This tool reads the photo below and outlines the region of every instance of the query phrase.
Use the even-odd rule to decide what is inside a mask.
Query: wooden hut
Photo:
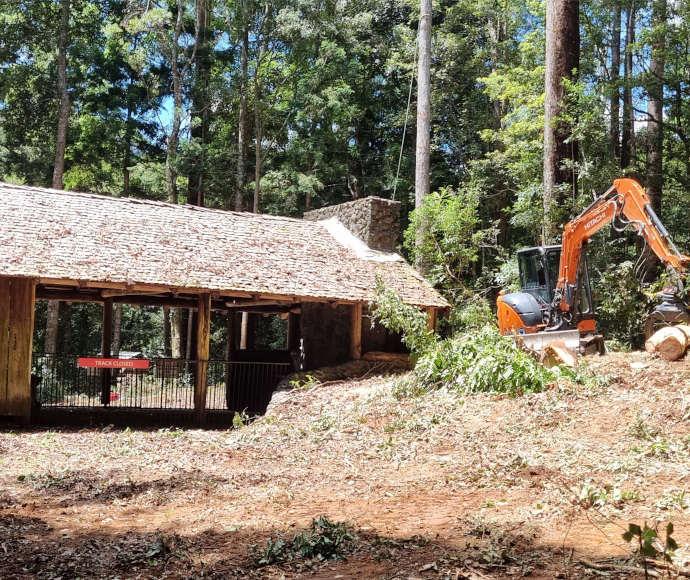
[[[399,293],[406,302],[427,309],[431,321],[448,303],[390,247],[391,242],[370,233],[377,223],[390,224],[400,210],[394,202],[369,198],[341,206],[342,215],[333,209],[301,219],[211,209],[0,183],[0,332],[0,416],[10,416],[29,422],[32,414],[31,373],[35,300],[92,301],[104,304],[104,329],[107,333],[113,303],[191,308],[198,312],[195,360],[202,364],[209,359],[210,311],[280,313],[290,317],[290,341],[301,340],[307,369],[358,358],[369,348],[363,336],[362,314],[373,297],[377,278]],[[194,411],[205,413],[208,364],[194,365]]]

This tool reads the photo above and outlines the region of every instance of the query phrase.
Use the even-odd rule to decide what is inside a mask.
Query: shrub
[[[295,535],[291,541],[280,537],[276,539],[269,538],[265,547],[260,551],[253,549],[253,556],[259,565],[267,565],[294,560],[298,558],[325,560],[341,560],[354,549],[354,542],[357,538],[350,526],[342,522],[332,522],[325,515],[312,520],[310,529]]]
[[[446,385],[463,392],[499,392],[514,395],[526,392],[537,392],[545,389],[548,384],[558,379],[565,371],[557,366],[547,370],[530,355],[519,348],[513,339],[501,336],[496,328],[486,326],[479,330],[467,332],[447,339],[438,341],[420,357],[414,371],[416,379],[426,385],[438,387]]]
[[[428,349],[436,341],[434,333],[428,329],[426,313],[418,308],[405,304],[399,294],[392,290],[386,288],[381,280],[377,278],[375,302],[369,306],[372,313],[372,325],[379,321],[387,329],[395,333],[401,333],[403,342],[413,354],[418,355]]]
[[[644,342],[643,323],[656,301],[655,297],[644,294],[635,274],[633,261],[625,261],[619,264],[609,264],[603,272],[598,272],[600,278],[596,280],[595,307],[598,325],[602,333],[609,339],[631,347],[640,347]]]
[[[422,393],[425,389],[448,386],[463,392],[491,392],[515,394],[541,391],[564,374],[576,379],[574,372],[559,367],[546,368],[518,346],[512,338],[501,336],[492,322],[479,327],[480,320],[487,318],[485,312],[469,318],[478,327],[442,340],[427,329],[425,314],[419,309],[405,304],[397,293],[385,288],[378,282],[376,301],[372,306],[372,317],[389,330],[401,333],[405,344],[410,348],[417,361],[412,377],[412,384],[408,384],[399,392]]]

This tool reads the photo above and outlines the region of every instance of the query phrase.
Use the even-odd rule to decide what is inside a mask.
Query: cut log
[[[690,345],[690,325],[684,324],[680,324],[675,326],[675,328],[677,328],[682,331],[685,335],[689,345]]]
[[[657,353],[665,359],[671,361],[677,360],[684,355],[689,342],[688,335],[682,330],[674,325],[662,328],[651,336],[645,343],[645,349],[651,353]]]
[[[546,344],[542,349],[540,357],[540,361],[544,366],[549,367],[557,365],[565,365],[574,368],[577,366],[577,357],[575,353],[567,347],[564,341],[556,340]]]

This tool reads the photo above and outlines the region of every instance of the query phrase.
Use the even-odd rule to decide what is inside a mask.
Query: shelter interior
[[[379,358],[382,352],[403,354],[405,350],[400,338],[371,323],[366,303],[356,302],[304,300],[296,297],[188,292],[119,285],[2,277],[0,283],[0,414],[26,422],[54,424],[113,423],[171,424],[190,423],[224,427],[231,424],[235,413],[259,414],[264,412],[279,381],[295,371],[334,365],[361,358],[372,351]],[[113,308],[115,304],[179,309],[186,313],[190,337],[186,357],[146,356],[140,352],[120,354],[118,366],[105,368],[94,366],[99,360],[112,358]],[[47,353],[33,340],[36,302],[49,300],[72,303],[87,302],[102,304],[101,348],[99,352],[68,354]],[[284,334],[279,347],[269,350],[256,348],[253,339],[257,320],[275,316],[283,322],[276,325]],[[215,358],[211,354],[212,315],[225,323],[223,355]],[[435,311],[429,308],[430,324],[434,324]],[[248,320],[242,333],[242,315]]]

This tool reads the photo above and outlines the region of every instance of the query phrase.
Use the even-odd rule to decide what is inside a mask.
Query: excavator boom
[[[614,181],[614,185],[591,205],[565,226],[562,239],[562,248],[558,281],[552,306],[564,313],[574,311],[577,306],[577,296],[578,280],[582,266],[582,253],[589,239],[602,228],[617,219],[621,221],[623,226],[631,225],[646,242],[662,263],[679,277],[686,272],[690,263],[690,258],[680,253],[654,211],[647,195],[641,185],[633,179],[623,178]]]
[[[651,314],[648,322],[666,324],[690,320],[685,303],[682,298],[685,278],[690,268],[690,257],[680,253],[653,209],[649,198],[640,184],[632,178],[622,178],[614,181],[614,185],[565,226],[560,246],[539,247],[522,250],[518,253],[520,266],[522,291],[510,294],[501,293],[497,300],[499,328],[503,334],[517,334],[522,336],[525,344],[533,345],[538,350],[549,341],[561,340],[571,345],[579,340],[580,332],[587,334],[590,344],[596,330],[586,267],[585,250],[590,238],[609,223],[619,230],[631,225],[664,265],[675,282],[675,288],[663,295],[664,301]],[[560,253],[557,278],[554,259]],[[645,327],[646,334],[651,328],[648,323]]]

